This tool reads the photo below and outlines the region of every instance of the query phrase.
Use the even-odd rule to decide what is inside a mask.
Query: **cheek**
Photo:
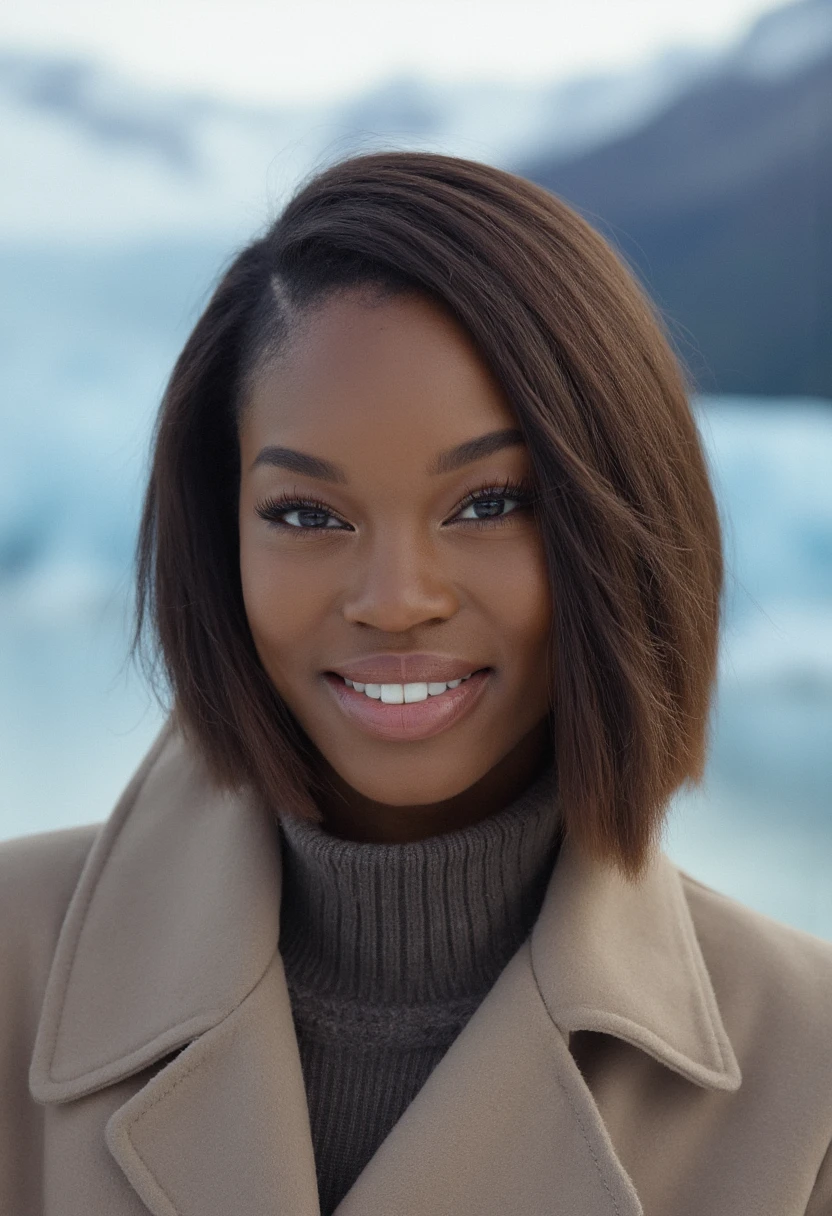
[[[326,600],[325,589],[312,564],[302,561],[302,555],[290,556],[281,553],[265,539],[247,537],[243,531],[240,547],[240,575],[245,608],[250,628],[261,657],[283,657],[290,649],[307,641]]]
[[[509,641],[511,649],[528,664],[537,664],[545,650],[549,635],[553,611],[552,593],[542,545],[538,535],[531,533],[507,547],[502,558],[488,580],[488,600],[490,614],[499,627],[502,635]]]

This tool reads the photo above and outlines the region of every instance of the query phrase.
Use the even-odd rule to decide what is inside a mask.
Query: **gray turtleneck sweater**
[[[554,764],[550,763],[511,805],[470,827],[406,844],[359,843],[336,838],[319,825],[287,815],[280,816],[283,874],[280,941],[307,1093],[322,1215],[330,1215],[473,1013],[530,930],[538,914],[558,851],[559,835]]]

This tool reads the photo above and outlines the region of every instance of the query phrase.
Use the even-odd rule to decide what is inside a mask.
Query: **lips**
[[[339,664],[324,674],[334,674],[353,681],[372,684],[445,683],[484,669],[484,665],[476,660],[430,653],[415,653],[405,654],[379,653]]]
[[[324,673],[324,681],[343,713],[364,732],[390,742],[418,741],[427,739],[451,727],[473,711],[485,694],[491,682],[491,669],[483,669],[452,689],[418,702],[390,704],[371,698],[345,684],[338,674]]]

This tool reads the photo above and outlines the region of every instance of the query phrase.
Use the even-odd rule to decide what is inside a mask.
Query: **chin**
[[[420,756],[391,758],[388,764],[379,764],[377,760],[371,760],[364,766],[356,765],[354,757],[351,763],[344,765],[325,757],[327,764],[340,779],[364,798],[393,807],[421,806],[444,802],[460,794],[481,778],[493,765],[484,757],[479,763],[472,757],[470,764],[461,763],[458,751],[445,763],[435,761],[423,752]]]

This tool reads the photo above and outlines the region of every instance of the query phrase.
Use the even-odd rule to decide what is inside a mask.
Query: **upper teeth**
[[[375,684],[355,682],[343,677],[346,684],[373,699],[379,699],[384,703],[397,704],[424,701],[429,696],[438,696],[450,688],[455,688],[462,682],[470,678],[473,672],[459,678],[446,682],[430,682],[399,684]]]

